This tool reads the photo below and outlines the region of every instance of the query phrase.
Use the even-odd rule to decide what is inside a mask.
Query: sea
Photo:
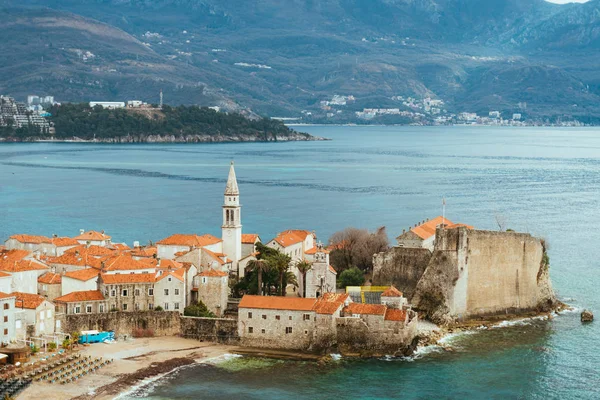
[[[600,399],[600,322],[581,324],[578,313],[585,308],[600,311],[600,128],[414,127],[301,126],[293,128],[332,140],[309,142],[196,144],[142,144],[36,143],[0,144],[0,240],[16,233],[75,236],[82,229],[104,230],[117,242],[149,244],[174,233],[220,234],[222,197],[230,162],[234,160],[239,183],[244,233],[258,233],[265,242],[280,231],[293,228],[315,230],[320,241],[326,242],[332,233],[350,226],[373,230],[385,225],[390,240],[415,223],[442,214],[442,199],[446,198],[445,217],[488,230],[513,229],[545,238],[549,244],[551,278],[558,297],[574,308],[551,319],[524,320],[452,335],[444,339],[444,346],[421,349],[414,357],[355,360],[332,355],[332,363],[321,364],[230,356],[204,365],[183,368],[128,393],[122,398],[177,399]]]

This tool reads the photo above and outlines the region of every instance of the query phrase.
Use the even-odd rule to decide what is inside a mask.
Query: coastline
[[[153,338],[142,338],[108,344],[99,343],[84,347],[80,350],[81,354],[115,360],[109,367],[103,368],[94,373],[81,378],[75,383],[66,384],[34,382],[18,396],[21,400],[65,400],[69,399],[88,400],[105,400],[114,399],[131,392],[140,386],[173,372],[182,367],[208,361],[231,353],[236,347],[176,337],[157,337]]]

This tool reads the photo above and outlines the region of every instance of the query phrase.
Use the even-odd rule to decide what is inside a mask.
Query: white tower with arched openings
[[[230,168],[226,187],[224,195],[223,216],[222,233],[223,247],[223,251],[233,262],[233,268],[236,269],[238,262],[241,258],[242,252],[242,235],[241,212],[241,208],[239,200],[239,190],[234,167],[234,163],[232,160]]]

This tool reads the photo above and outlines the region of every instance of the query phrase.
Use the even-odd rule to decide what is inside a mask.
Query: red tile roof
[[[205,248],[201,250],[204,252],[209,256],[216,261],[221,265],[223,265],[226,263],[222,258],[218,256],[218,254],[211,251]]]
[[[103,271],[117,271],[136,270],[149,269],[155,267],[146,262],[143,262],[139,260],[135,260],[130,254],[121,254],[121,255],[110,257],[104,260],[103,261]]]
[[[142,283],[155,283],[156,279],[155,274],[147,273],[141,273],[137,274],[101,274],[100,276],[105,284],[119,284]]]
[[[424,240],[429,238],[434,235],[435,235],[436,229],[439,226],[443,223],[446,225],[450,225],[455,224],[446,218],[444,219],[441,215],[435,218],[417,226],[418,227],[411,228],[411,231]]]
[[[47,266],[35,260],[30,260],[30,259],[11,262],[3,262],[0,258],[0,270],[7,272],[13,272],[11,273],[27,271],[41,270],[48,269]]]
[[[304,311],[312,311],[317,300],[313,298],[284,297],[276,296],[265,296],[245,295],[242,299],[238,307],[240,308],[270,309],[277,310]]]
[[[121,251],[126,250],[130,250],[130,247],[127,245],[123,243],[113,243],[112,246],[117,250]]]
[[[102,258],[100,258],[90,255],[86,252],[78,254],[74,252],[65,252],[64,254],[58,257],[48,258],[47,262],[52,265],[53,264],[67,265],[85,267],[92,267],[100,270],[101,266]]]
[[[335,270],[333,266],[329,265],[328,268],[329,271],[337,275],[337,271]]]
[[[11,297],[15,297],[14,295],[2,292],[0,292],[0,299],[11,298]]]
[[[305,254],[312,255],[318,253],[316,252],[320,252],[328,254],[330,253],[330,250],[323,248],[319,249],[319,247],[315,246],[305,251]]]
[[[279,233],[276,238],[272,239],[274,240],[283,247],[287,247],[301,242],[305,240],[308,235],[312,235],[311,231],[301,230],[290,230]]]
[[[26,293],[18,292],[14,292],[10,294],[16,297],[15,306],[16,308],[35,309],[41,305],[45,300],[45,298],[39,295],[35,294]]]
[[[405,321],[406,319],[406,311],[399,309],[397,309],[387,308],[384,319],[390,321]]]
[[[41,275],[38,279],[38,283],[49,284],[61,284],[62,278],[60,274],[52,273],[53,272],[48,272],[43,275]]]
[[[174,260],[166,259],[160,259],[160,264],[159,262],[158,268],[163,269],[170,269],[174,270],[179,269],[183,267],[183,263],[178,262]]]
[[[84,269],[73,271],[68,272],[64,274],[64,276],[70,278],[82,281],[87,281],[91,279],[95,278],[99,275],[100,271],[98,269],[92,268],[87,268],[85,269]]]
[[[131,252],[131,255],[137,257],[154,257],[157,253],[157,249],[154,245],[150,247],[138,247],[134,248]]]
[[[180,268],[180,269],[173,271],[163,272],[163,274],[161,275],[156,276],[156,280],[157,282],[167,277],[168,276],[172,276],[179,280],[183,282],[184,280],[185,268]]]
[[[226,272],[215,270],[211,268],[209,269],[204,271],[198,274],[198,276],[207,277],[224,277],[229,275]]]
[[[13,275],[0,271],[0,278],[7,277],[9,277]]]
[[[73,302],[96,301],[106,300],[105,299],[101,291],[97,290],[90,290],[88,291],[76,291],[59,297],[54,299],[54,302],[59,302],[66,303]]]
[[[315,303],[314,310],[317,314],[323,314],[332,315],[343,306],[345,301],[346,301],[350,295],[346,294],[326,293]]]
[[[36,244],[47,243],[51,243],[51,239],[47,237],[38,235],[18,234],[10,236],[10,239],[14,239],[21,243],[31,243]]]
[[[393,286],[390,286],[389,288],[384,291],[381,295],[383,297],[402,297],[403,295],[403,293]]]
[[[88,231],[73,238],[77,240],[94,241],[98,241],[109,240],[112,238],[102,232],[92,231]]]
[[[202,247],[215,244],[223,241],[222,240],[210,234],[206,234],[201,236],[194,234],[175,234],[168,237],[157,242],[157,244],[162,245],[173,245],[193,247]]]
[[[362,315],[360,314],[377,315],[384,315],[387,308],[386,306],[377,304],[367,304],[355,303],[351,303],[342,310],[346,314],[355,314]]]
[[[53,244],[57,247],[77,246],[80,243],[76,240],[71,238],[65,237],[58,237],[52,239],[52,244]]]
[[[116,250],[101,246],[95,245],[85,246],[87,245],[78,244],[78,246],[69,249],[65,251],[65,254],[73,254],[78,253],[81,255],[87,255],[91,256],[98,257],[117,254]]]
[[[242,234],[242,238],[241,239],[243,244],[255,244],[259,239],[259,235],[257,234]]]

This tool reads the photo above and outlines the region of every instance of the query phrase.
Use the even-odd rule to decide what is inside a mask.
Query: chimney
[[[53,238],[57,238],[58,237],[57,234],[52,234],[52,235]]]
[[[101,269],[104,273],[105,267],[105,261],[101,261]]]
[[[105,231],[103,230],[102,229],[101,234],[103,234],[104,236]]]
[[[83,235],[85,231],[84,229],[80,229],[80,235]]]

